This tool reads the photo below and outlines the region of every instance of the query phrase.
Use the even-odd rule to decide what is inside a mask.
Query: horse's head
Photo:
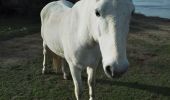
[[[131,14],[134,8],[132,1],[133,0],[95,0],[94,12],[93,17],[92,24],[93,22],[94,37],[96,41],[98,41],[100,48],[102,56],[103,63],[103,67],[105,72],[108,77],[112,78],[116,76],[120,76],[122,74],[127,71],[129,65],[128,60],[126,54],[126,44],[127,36],[129,29],[129,24],[131,16]]]

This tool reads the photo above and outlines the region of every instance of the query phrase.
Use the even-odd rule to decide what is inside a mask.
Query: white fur
[[[50,3],[42,9],[41,16],[42,26],[41,31],[44,44],[44,50],[46,46],[52,51],[63,58],[68,62],[73,80],[75,87],[75,91],[76,99],[79,100],[81,97],[82,84],[81,75],[81,71],[87,67],[88,80],[90,100],[93,100],[94,92],[93,85],[95,80],[94,77],[97,65],[101,58],[103,59],[103,67],[106,74],[110,78],[117,74],[122,73],[126,71],[128,66],[128,61],[126,55],[126,40],[127,34],[129,30],[129,24],[131,13],[133,9],[133,5],[131,0],[82,0],[78,2],[74,5],[67,1],[61,0],[62,1],[57,1]],[[95,14],[95,10],[99,11],[101,16],[99,18]],[[44,54],[43,70],[45,70],[45,52]]]

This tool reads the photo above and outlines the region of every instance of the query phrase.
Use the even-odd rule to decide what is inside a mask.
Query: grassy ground
[[[140,16],[135,16],[131,25],[131,29],[128,40],[128,57],[131,65],[128,72],[122,77],[118,79],[110,80],[106,77],[101,66],[99,66],[97,73],[97,82],[95,90],[96,90],[96,100],[170,100],[170,36],[170,21],[157,19],[148,18]],[[72,80],[63,80],[61,73],[57,75],[52,72],[48,73],[45,75],[41,75],[42,61],[42,41],[40,37],[40,33],[36,33],[38,34],[28,35],[24,37],[15,38],[0,42],[1,47],[0,50],[0,100],[75,100],[73,89],[73,84]],[[88,89],[86,79],[87,77],[84,71],[83,76],[84,89],[83,94],[83,100],[88,100]],[[6,28],[0,29],[0,31],[6,30]],[[50,61],[49,62],[49,67],[51,66]]]

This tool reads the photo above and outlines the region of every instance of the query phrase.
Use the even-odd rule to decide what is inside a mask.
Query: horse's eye
[[[97,17],[100,17],[101,16],[99,11],[97,10],[95,10],[95,13]]]

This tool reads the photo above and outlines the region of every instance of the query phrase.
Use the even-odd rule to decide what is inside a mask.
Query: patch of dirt
[[[9,40],[5,41],[1,41],[0,44],[1,48],[0,49],[0,67],[3,67],[15,65],[20,65],[27,61],[32,59],[35,58],[42,53],[42,40],[40,36],[40,33],[35,33],[37,34],[29,35],[28,35],[24,37],[19,37]]]

